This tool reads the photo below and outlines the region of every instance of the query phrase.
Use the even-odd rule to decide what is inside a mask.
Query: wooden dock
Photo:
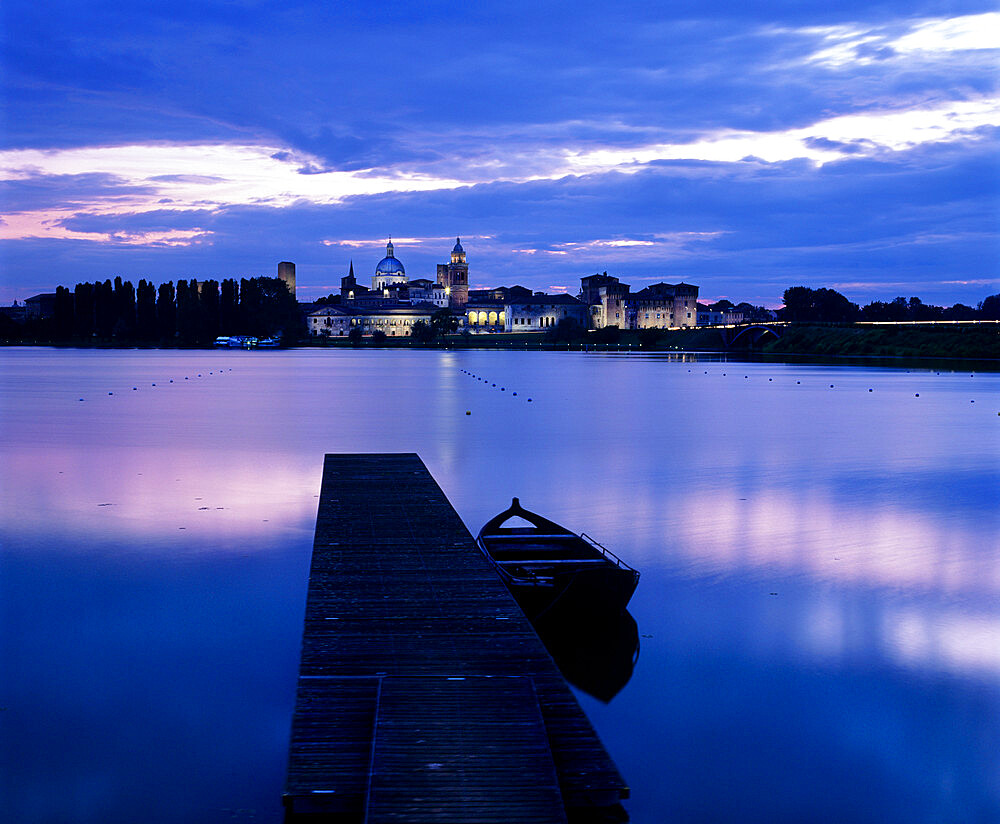
[[[292,727],[285,800],[286,822],[563,822],[602,808],[614,809],[629,790],[535,631],[479,550],[455,510],[416,454],[326,455],[308,590],[297,697]]]

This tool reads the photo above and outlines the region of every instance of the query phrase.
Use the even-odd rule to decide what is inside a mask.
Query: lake
[[[716,356],[464,350],[111,351],[0,349],[0,742],[0,820],[32,823],[278,822],[322,459],[325,452],[418,452],[473,534],[516,496],[532,511],[595,537],[643,573],[630,607],[642,645],[631,679],[607,704],[579,689],[580,702],[633,790],[627,807],[634,822],[996,822],[1000,810],[1000,373],[777,363],[728,363]]]

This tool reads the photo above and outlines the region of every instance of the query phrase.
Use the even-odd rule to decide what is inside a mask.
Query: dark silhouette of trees
[[[111,280],[107,279],[103,282],[94,283],[95,325],[95,331],[98,338],[104,341],[109,341],[112,337],[117,319],[115,308],[114,294]]]
[[[851,322],[857,319],[860,311],[857,305],[851,302],[842,294],[834,290],[825,288],[815,289],[799,286],[784,290],[784,306],[779,312],[779,316],[782,320],[803,322]]]
[[[175,289],[172,281],[159,285],[156,308],[157,316],[157,324],[160,341],[173,343],[176,333],[176,320]]]
[[[74,299],[68,288],[60,286],[56,289],[54,305],[53,330],[52,336],[54,340],[64,342],[70,339],[74,330]]]
[[[411,334],[412,338],[419,342],[430,342],[434,340],[436,335],[435,331],[429,324],[422,320],[415,322],[411,328]]]
[[[94,285],[90,283],[78,283],[74,290],[74,320],[73,329],[75,337],[82,341],[89,341],[94,333]]]
[[[142,342],[153,342],[160,336],[157,324],[156,303],[156,291],[154,285],[142,278],[138,283],[136,291],[136,339]]]
[[[287,338],[296,339],[302,332],[302,318],[297,303],[288,288],[287,284],[279,278],[260,277],[249,279],[244,279],[240,281],[238,323],[240,333],[260,337],[270,337],[280,334]]]
[[[618,343],[621,337],[621,329],[617,326],[608,325],[594,331],[591,339],[596,343],[603,343],[605,344]]]
[[[450,309],[446,308],[442,308],[435,311],[432,315],[430,321],[430,326],[436,335],[444,335],[454,333],[458,327],[458,320]]]
[[[202,344],[211,344],[220,333],[220,302],[219,283],[214,280],[207,280],[202,283],[200,294],[199,309],[199,318],[198,341]]]
[[[988,297],[979,304],[979,313],[980,319],[987,320],[1000,320],[1000,294],[996,294]]]
[[[136,301],[134,288],[130,281],[123,282],[119,275],[114,281],[114,297],[115,321],[113,328],[113,335],[116,340],[130,342],[135,340],[136,332]]]
[[[220,334],[232,334],[236,330],[238,322],[238,285],[234,279],[224,279],[221,284],[219,307],[219,324]]]
[[[196,279],[189,280],[178,280],[176,287],[176,329],[178,341],[185,345],[192,345],[198,342],[199,302],[198,285]]]
[[[576,341],[584,337],[585,331],[575,319],[567,317],[560,319],[556,325],[548,328],[545,332],[546,339],[553,342],[563,342],[567,343]]]

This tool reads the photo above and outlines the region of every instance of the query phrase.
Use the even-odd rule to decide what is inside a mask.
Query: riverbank
[[[961,359],[1000,362],[1000,325],[993,323],[913,326],[815,325],[775,325],[766,335],[744,333],[731,346],[726,344],[738,330],[711,327],[673,330],[599,330],[560,339],[537,333],[454,334],[424,342],[409,337],[351,340],[345,337],[303,341],[294,348],[467,349],[621,352],[636,351],[663,352],[698,352],[745,356],[841,358],[898,358]],[[167,348],[188,349],[209,348],[192,346],[169,347],[150,343],[100,342],[53,342],[40,341],[1,341],[0,345],[54,346],[59,348],[148,349]]]

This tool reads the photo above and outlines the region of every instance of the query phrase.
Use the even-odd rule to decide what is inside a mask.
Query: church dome
[[[405,274],[405,270],[401,262],[393,256],[387,256],[380,261],[376,268],[376,274],[389,275],[398,275]]]
[[[375,272],[376,275],[405,275],[405,270],[402,263],[394,257],[393,245],[391,241],[387,244],[386,251],[386,256],[377,264]]]
[[[456,238],[456,243],[453,249],[453,253],[464,253],[464,250],[460,242],[460,238]]]

